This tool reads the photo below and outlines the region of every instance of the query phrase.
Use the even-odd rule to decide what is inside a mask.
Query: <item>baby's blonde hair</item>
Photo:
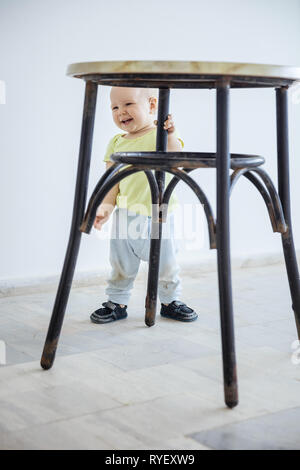
[[[155,98],[158,102],[158,89],[154,88],[133,87],[132,87],[129,87],[137,90],[139,90],[141,94],[140,96],[144,96],[147,101],[151,98]],[[111,87],[110,94],[113,91],[114,87]],[[123,88],[121,87],[115,87],[118,88]],[[124,89],[126,88],[125,86]],[[156,103],[157,105],[157,102]]]

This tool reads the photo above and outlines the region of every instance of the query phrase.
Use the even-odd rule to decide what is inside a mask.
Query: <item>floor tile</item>
[[[291,409],[269,414],[237,423],[230,424],[220,427],[195,433],[189,436],[198,442],[213,449],[224,450],[300,450],[300,408],[293,408]]]

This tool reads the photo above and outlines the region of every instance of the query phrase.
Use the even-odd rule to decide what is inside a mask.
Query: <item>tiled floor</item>
[[[284,265],[273,266],[233,270],[233,278],[236,339],[240,403],[233,411],[226,408],[223,399],[221,348],[216,272],[198,272],[193,268],[182,273],[184,290],[182,299],[198,311],[199,319],[194,323],[186,324],[157,317],[157,324],[150,329],[144,325],[144,295],[146,282],[142,274],[137,280],[129,307],[129,317],[125,320],[103,326],[90,323],[88,314],[103,302],[105,285],[72,289],[55,365],[50,371],[43,371],[38,364],[54,299],[55,291],[1,298],[1,339],[6,345],[6,365],[0,365],[0,449],[7,449],[261,449],[300,448],[300,357],[292,344],[297,338]]]

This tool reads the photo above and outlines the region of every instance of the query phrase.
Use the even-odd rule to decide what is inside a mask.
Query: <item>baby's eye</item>
[[[126,103],[126,106],[128,106],[134,103]]]
[[[116,106],[111,109],[114,110],[118,109]]]

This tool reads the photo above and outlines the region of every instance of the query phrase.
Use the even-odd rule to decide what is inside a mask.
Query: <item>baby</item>
[[[130,296],[130,292],[137,274],[141,260],[148,261],[150,248],[152,207],[150,189],[147,178],[144,172],[140,171],[125,178],[108,193],[98,209],[94,223],[94,227],[99,231],[114,210],[113,219],[112,236],[110,242],[110,262],[112,266],[112,271],[106,291],[109,300],[103,303],[103,308],[99,308],[91,314],[91,321],[95,323],[107,323],[127,317],[127,306]],[[120,87],[113,87],[110,94],[112,114],[114,122],[122,131],[111,139],[108,145],[104,159],[107,169],[114,163],[110,161],[110,154],[117,152],[144,151],[156,151],[156,126],[157,122],[154,118],[156,114],[158,101],[157,96],[157,90],[151,89]],[[169,201],[167,222],[163,227],[163,234],[161,242],[158,293],[161,303],[161,309],[160,314],[164,317],[186,322],[196,320],[198,316],[195,311],[179,300],[181,289],[181,283],[178,275],[179,269],[176,259],[176,250],[174,236],[174,217],[173,212],[177,202],[176,197],[173,193]],[[164,128],[168,133],[167,151],[180,152],[184,144],[178,136],[172,116],[170,113],[164,124]],[[172,175],[166,173],[166,184],[171,180]],[[120,236],[120,232],[124,231],[124,225],[126,230],[126,236]],[[164,236],[167,230],[168,236]]]

